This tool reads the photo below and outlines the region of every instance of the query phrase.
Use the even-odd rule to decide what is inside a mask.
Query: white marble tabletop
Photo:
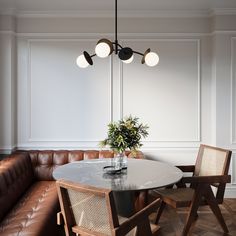
[[[70,163],[59,167],[54,170],[53,174],[54,180],[63,179],[88,185],[104,188],[110,189],[114,191],[136,191],[145,190],[163,187],[177,182],[181,179],[183,175],[182,171],[175,167],[166,163],[151,160],[141,159],[134,159],[128,158],[127,165],[127,170],[122,170],[122,173],[112,175],[105,173],[103,167],[111,164],[112,159],[105,158],[103,159],[98,159],[86,160]]]

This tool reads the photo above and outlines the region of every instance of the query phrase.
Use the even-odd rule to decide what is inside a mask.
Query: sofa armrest
[[[62,212],[58,212],[57,215],[57,225],[64,225],[65,224],[64,219]]]
[[[1,161],[0,162],[0,204],[1,208],[0,213],[0,222],[5,215],[9,212],[28,187],[31,185],[34,180],[33,170],[29,156],[27,153],[15,153],[17,154],[12,154],[7,158]]]

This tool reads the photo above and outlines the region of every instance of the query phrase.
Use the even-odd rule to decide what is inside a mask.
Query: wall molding
[[[0,154],[10,154],[16,150],[17,149],[16,146],[2,146],[4,147],[0,147]]]
[[[28,105],[27,103],[28,117],[29,123],[27,137],[27,142],[30,142],[26,145],[22,144],[17,145],[21,147],[27,146],[25,147],[30,146],[29,143],[33,143],[35,144],[31,147],[34,147],[36,143],[40,146],[45,145],[46,142],[50,143],[49,148],[52,142],[53,143],[58,143],[60,148],[62,142],[67,143],[76,143],[75,147],[79,145],[80,146],[91,147],[95,147],[95,143],[97,147],[97,145],[100,140],[90,140],[68,139],[41,139],[33,138],[32,135],[32,113],[31,109],[32,105],[31,88],[31,80],[32,82],[31,75],[31,47],[32,43],[37,42],[86,42],[90,41],[92,42],[95,40],[90,38],[84,39],[60,39],[56,38],[58,39],[28,39],[27,42],[27,53],[28,57],[27,66],[27,94],[28,100],[27,98]],[[110,97],[109,102],[109,117],[110,123],[113,119],[113,76],[112,59],[110,59],[109,64],[109,92],[108,92]]]
[[[126,10],[119,10],[119,18],[138,18],[136,17],[143,18],[168,18],[172,17],[183,18],[190,18],[209,17],[215,14],[214,10],[211,11],[207,10],[179,10],[138,10],[134,11]],[[56,18],[60,17],[65,18],[72,18],[70,17],[79,18],[114,18],[114,14],[113,10],[95,10],[97,11],[89,10],[82,10],[78,11],[19,11],[14,13],[17,18],[37,18],[39,17]],[[226,8],[223,12],[217,11],[220,13],[225,14],[229,14]],[[232,11],[235,9],[231,9],[231,13],[236,11]]]
[[[191,143],[196,142],[199,144],[201,141],[201,126],[202,128],[201,121],[201,61],[200,63],[201,57],[201,50],[200,52],[201,47],[200,43],[200,39],[189,39],[191,38],[185,39],[176,38],[174,39],[170,38],[152,39],[139,39],[122,38],[120,39],[122,45],[123,41],[142,42],[142,41],[153,42],[195,42],[197,46],[197,82],[198,86],[197,90],[198,98],[197,97],[198,103],[197,110],[198,114],[197,123],[197,135],[196,139],[190,140],[152,140],[142,142],[144,143],[148,146],[159,146],[161,142],[162,146],[165,143]],[[123,113],[124,100],[123,99],[124,84],[123,82],[124,78],[123,73],[123,64],[121,61],[119,64],[119,68],[120,78],[119,76],[120,84],[120,118],[123,118],[124,114]]]
[[[236,8],[217,8],[209,10],[209,16],[218,16],[231,15],[235,15],[236,13]]]
[[[97,147],[99,140],[79,140],[67,139],[63,140],[49,139],[35,139],[31,137],[31,131],[32,127],[31,120],[31,96],[30,92],[31,84],[31,72],[30,70],[31,66],[30,61],[31,63],[30,53],[31,55],[31,44],[34,42],[75,42],[94,41],[95,37],[101,36],[101,34],[90,34],[91,38],[84,38],[85,34],[80,34],[82,38],[27,38],[28,47],[28,80],[28,108],[30,124],[30,128],[27,135],[28,137],[28,146],[37,147],[44,147],[46,142],[50,143],[52,147],[60,147],[62,142],[66,143],[65,147],[75,146],[79,146],[92,147],[92,148]],[[165,140],[159,141],[155,140],[145,141],[143,142],[145,146],[145,150],[151,150],[162,146],[166,148],[187,147],[185,148],[194,147],[192,148],[198,147],[201,140],[201,86],[200,49],[200,39],[190,38],[151,38],[144,38],[151,35],[154,37],[158,34],[137,34],[142,36],[142,39],[132,39],[131,37],[123,38],[121,36],[121,40],[150,41],[167,41],[196,42],[197,46],[198,77],[198,125],[198,134],[196,140]],[[113,69],[112,58],[111,56],[110,67],[110,92],[109,90],[110,98],[110,120],[113,121]],[[123,116],[123,68],[121,62],[119,67],[120,73],[120,118],[124,117]],[[27,147],[27,144],[21,144],[17,145],[21,147]],[[53,145],[56,141],[57,145]]]
[[[231,171],[230,169],[231,173],[231,184],[236,185],[236,175],[235,171],[236,163],[236,152],[233,151],[232,153],[231,160]]]
[[[186,18],[186,17],[190,18],[207,17],[211,17],[219,15],[232,15],[236,14],[236,8],[211,8],[213,9],[191,10],[144,10],[143,11],[139,10],[134,11],[128,10],[119,10],[119,18],[134,18],[138,17],[145,18],[157,18],[164,17],[162,18],[171,17]],[[85,18],[89,17],[94,18],[94,17],[107,18],[113,17],[114,14],[113,10],[75,10],[39,11],[30,11],[18,10],[15,8],[7,8],[0,11],[0,15],[9,15],[14,16],[18,18],[33,18],[44,17],[51,18],[60,17],[67,18],[71,17],[78,18]]]
[[[40,32],[42,33],[22,32],[18,32],[15,34],[19,37],[36,37],[36,39],[39,37],[45,38],[54,37],[63,37],[71,39],[71,37],[88,38],[94,38],[98,39],[105,36],[110,37],[114,37],[114,33],[101,33],[97,32],[93,33],[79,33],[75,32],[65,33],[58,33],[60,32],[54,33],[48,33]],[[211,36],[212,34],[213,33],[203,32],[179,32],[171,33],[167,32],[149,33],[125,33],[119,32],[119,37],[122,38],[135,38],[139,37],[143,38],[170,37],[192,37],[207,36]],[[236,31],[216,31],[219,32],[225,32],[230,33],[235,32],[236,34]]]
[[[236,34],[236,30],[215,30],[217,31],[207,32],[179,32],[171,33],[167,32],[149,33],[119,33],[119,37],[122,38],[126,38],[131,37],[129,38],[142,37],[147,38],[154,37],[152,38],[161,37],[208,37],[217,35],[221,34],[226,35],[231,35]],[[35,37],[36,38],[67,38],[69,39],[74,38],[82,38],[86,39],[87,38],[91,38],[98,39],[102,37],[109,37],[113,38],[114,37],[114,33],[75,33],[77,32],[69,33],[47,33],[41,32],[43,33],[22,32],[4,31],[0,31],[0,33],[6,34],[11,33],[18,37],[19,38],[23,37],[27,38],[31,37],[31,38]]]
[[[235,101],[236,93],[235,88],[236,90],[236,76],[235,72],[236,68],[234,68],[236,61],[236,56],[234,52],[234,46],[236,51],[236,37],[231,37],[231,46],[230,50],[231,56],[231,60],[230,64],[231,70],[231,85],[230,104],[231,109],[230,114],[231,112],[230,119],[230,134],[231,144],[236,144],[236,132],[235,134],[236,126],[235,127],[236,120],[236,111],[235,109],[236,105]]]
[[[224,197],[227,198],[235,198],[236,194],[236,187],[235,186],[227,185],[225,190],[225,194]]]
[[[44,140],[42,141],[32,141],[25,143],[20,143],[17,145],[17,149],[22,149],[31,150],[29,149],[36,150],[43,150],[47,149],[58,150],[69,150],[92,149],[99,149],[98,142],[96,141],[56,141],[54,140],[50,141]]]
[[[0,35],[8,35],[15,36],[18,34],[16,32],[9,30],[0,30]]]

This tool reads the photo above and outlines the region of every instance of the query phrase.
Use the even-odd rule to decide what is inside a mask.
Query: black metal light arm
[[[133,53],[135,53],[139,55],[144,56],[144,54],[137,51],[133,51]]]
[[[133,55],[134,53],[139,55],[142,56],[141,62],[142,64],[146,63],[149,66],[153,66],[157,65],[159,61],[159,57],[156,53],[152,52],[151,51],[149,47],[144,53],[142,53],[133,50],[129,47],[124,47],[118,43],[118,36],[117,31],[118,33],[117,10],[117,1],[119,0],[115,0],[115,37],[114,42],[111,41],[105,38],[100,39],[97,43],[95,50],[96,53],[91,55],[90,56],[88,52],[84,51],[82,55],[77,58],[77,65],[83,68],[87,67],[89,65],[93,65],[93,62],[92,57],[97,56],[103,58],[110,55],[114,52],[118,55],[119,59],[126,63],[130,63],[133,59]],[[103,46],[102,44],[106,44],[107,45],[106,47],[106,51],[108,46],[109,52],[105,51],[105,54],[100,53]]]

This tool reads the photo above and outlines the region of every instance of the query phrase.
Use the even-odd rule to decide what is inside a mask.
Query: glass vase
[[[114,164],[113,164],[116,170],[117,169],[121,169],[127,167],[127,155],[126,157],[125,152],[120,152],[122,153],[117,153],[114,157]]]

